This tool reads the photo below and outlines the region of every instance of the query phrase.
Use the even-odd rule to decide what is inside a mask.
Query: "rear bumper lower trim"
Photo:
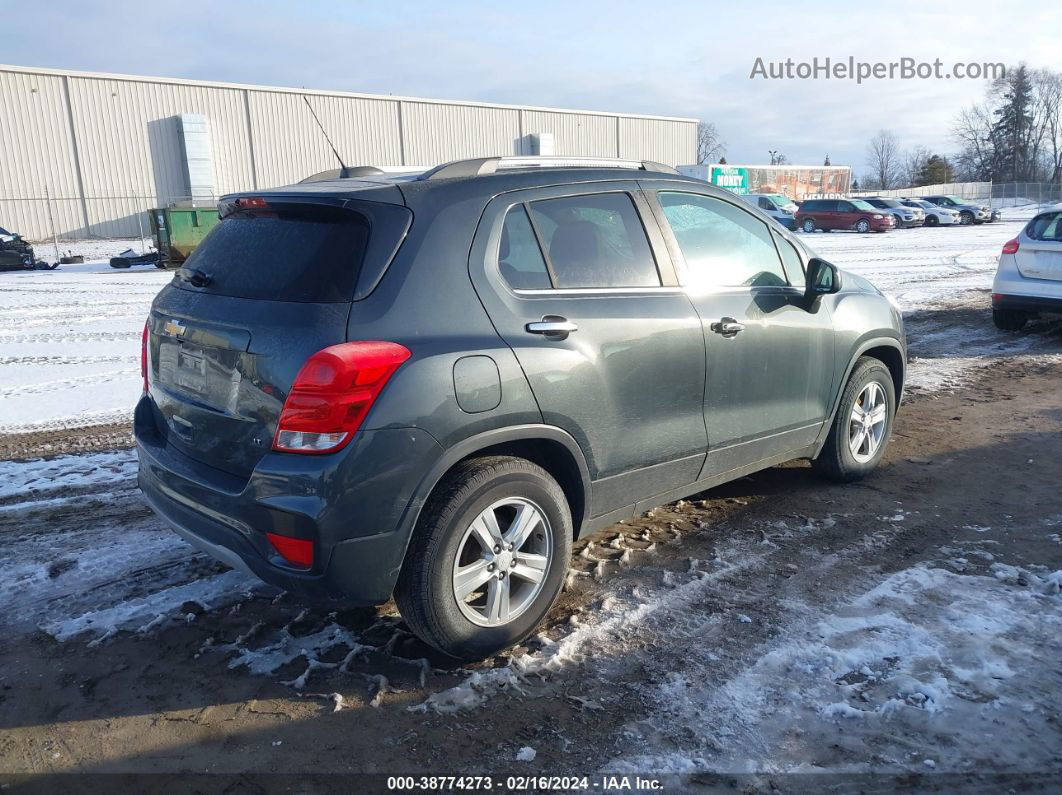
[[[1055,298],[1005,294],[993,294],[992,301],[993,309],[1019,311],[1034,313],[1042,312],[1055,313],[1062,313],[1062,298]]]

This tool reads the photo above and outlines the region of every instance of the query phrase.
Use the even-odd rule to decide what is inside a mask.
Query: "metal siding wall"
[[[403,101],[402,109],[406,146],[406,162],[413,165],[432,165],[458,159],[483,156],[520,154],[519,110]]]
[[[619,157],[636,159],[651,160],[673,166],[680,164],[694,162],[696,158],[696,122],[681,122],[651,119],[619,117],[619,136],[620,148]]]
[[[291,184],[315,173],[338,167],[335,157],[307,107],[302,94],[249,90],[248,94],[258,186],[264,188]],[[347,165],[402,165],[397,101],[368,99],[307,94],[311,105]],[[242,188],[251,187],[249,180]]]
[[[236,89],[79,77],[70,77],[70,96],[81,160],[82,176],[89,218],[88,234],[96,236],[134,235],[138,233],[138,213],[189,194],[183,167],[178,116],[185,112],[203,113],[209,120],[215,156],[216,182],[220,194],[251,185],[251,163],[247,143],[248,137],[242,92]]]
[[[554,134],[557,155],[577,155],[601,157],[618,157],[617,146],[617,117],[591,114],[562,113],[526,110],[523,114],[523,132],[525,136],[537,132],[549,132]]]
[[[65,101],[62,76],[0,72],[0,226],[36,240],[51,236],[51,225],[48,219],[49,202],[57,233],[83,226],[83,215],[79,195],[73,144]]]
[[[299,92],[224,85],[199,85],[77,73],[38,72],[30,68],[0,72],[0,223],[37,241],[50,237],[49,204],[60,237],[136,236],[145,209],[184,198],[187,193],[177,118],[181,113],[201,113],[208,119],[218,193],[289,184],[337,164]],[[529,153],[528,133],[553,132],[557,154],[644,158],[674,164],[694,161],[696,122],[387,98],[347,96],[311,92],[306,94],[347,164],[428,166],[465,157]]]

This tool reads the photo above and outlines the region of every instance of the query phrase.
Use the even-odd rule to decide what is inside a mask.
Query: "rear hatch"
[[[1026,234],[1020,240],[1020,247],[1015,257],[1018,270],[1024,277],[1062,282],[1062,211],[1039,216],[1033,219],[1026,230]]]
[[[270,195],[263,198],[245,198],[222,204],[223,220],[202,242],[154,302],[149,322],[149,392],[155,407],[156,425],[166,441],[196,460],[236,475],[247,476],[270,449],[284,400],[302,364],[319,350],[344,341],[352,302],[378,281],[407,231],[411,215],[405,207],[375,202]]]

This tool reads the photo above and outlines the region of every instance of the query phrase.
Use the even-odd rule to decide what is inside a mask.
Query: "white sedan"
[[[1044,313],[1062,314],[1062,210],[1055,209],[1035,216],[1015,238],[1005,243],[1000,256],[992,292],[993,320],[997,328],[1016,331],[1024,327],[1029,318]]]
[[[961,215],[958,211],[943,207],[918,198],[901,199],[901,203],[909,207],[922,209],[925,214],[925,226],[956,225],[961,223]]]

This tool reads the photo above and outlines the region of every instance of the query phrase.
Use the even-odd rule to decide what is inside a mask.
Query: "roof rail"
[[[494,156],[453,161],[437,166],[418,177],[423,180],[481,176],[491,174],[500,169],[533,168],[621,168],[678,174],[674,168],[654,161],[592,157],[558,156]]]

